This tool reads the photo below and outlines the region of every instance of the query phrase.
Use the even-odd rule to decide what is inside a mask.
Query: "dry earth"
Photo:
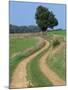
[[[23,88],[27,87],[29,83],[26,78],[27,74],[26,71],[27,73],[26,67],[29,62],[35,57],[49,46],[49,42],[45,40],[46,45],[41,49],[35,53],[23,60],[19,63],[16,69],[13,74],[12,79],[10,86],[10,88]]]
[[[29,82],[26,77],[27,76],[27,72],[26,68],[28,63],[32,60],[33,60],[34,56],[35,57],[43,51],[48,48],[49,44],[49,43],[46,39],[45,42],[46,43],[44,47],[41,48],[43,49],[41,49],[35,53],[21,61],[18,65],[13,74],[11,83],[10,84],[10,88],[22,88],[28,87]],[[52,85],[63,85],[66,83],[61,79],[60,78],[54,71],[53,71],[49,68],[46,62],[47,59],[49,54],[51,53],[54,54],[61,48],[63,47],[63,44],[61,45],[57,48],[54,50],[53,51],[51,47],[40,59],[39,66],[40,64],[40,69],[45,76],[54,84]],[[15,89],[11,89],[13,90]]]
[[[64,85],[65,83],[65,81],[60,78],[54,71],[49,68],[46,62],[49,55],[51,55],[51,56],[58,52],[62,47],[63,50],[64,43],[62,44],[55,49],[54,50],[51,48],[49,49],[47,53],[44,54],[40,59],[40,64],[39,62],[40,68],[40,69],[45,76],[51,81],[54,86],[59,85]]]

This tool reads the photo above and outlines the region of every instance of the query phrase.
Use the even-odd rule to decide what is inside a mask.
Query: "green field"
[[[53,85],[49,79],[45,76],[43,74],[40,69],[39,65],[39,61],[42,55],[43,57],[44,53],[46,53],[49,49],[51,46],[54,50],[56,48],[53,48],[53,44],[51,44],[55,41],[51,39],[54,39],[52,38],[56,39],[56,36],[55,38],[52,36],[57,35],[58,39],[60,42],[59,46],[63,41],[65,44],[65,31],[63,30],[59,31],[61,30],[58,31],[52,31],[46,32],[48,33],[44,35],[47,35],[43,38],[49,41],[50,45],[48,48],[34,58],[29,62],[26,69],[27,69],[27,77],[26,77],[28,80],[30,82],[28,87],[32,87],[33,84],[33,86],[37,87],[40,86],[38,87],[45,86],[53,86]],[[10,80],[11,82],[11,78],[15,69],[20,62],[25,58],[39,50],[41,47],[39,49],[39,46],[37,46],[38,42],[38,40],[35,36],[34,34],[34,37],[32,33],[32,36],[28,38],[24,37],[26,38],[17,38],[19,37],[15,38],[10,38],[10,59],[9,63],[10,69]],[[60,52],[58,52],[53,56],[52,57],[48,56],[48,58],[47,63],[51,70],[52,69],[61,79],[65,80],[65,47],[62,47],[64,48],[58,51]],[[14,56],[13,58],[12,56],[17,53],[20,52],[19,54]],[[42,37],[41,36],[38,32],[38,36]],[[32,49],[28,51],[28,49],[30,49],[31,47]],[[31,84],[32,82],[32,85]]]
[[[65,61],[66,63],[65,58],[65,45],[62,50],[62,48],[59,50],[60,51],[56,53],[53,57],[49,57],[47,61],[47,63],[51,69],[55,71],[60,77],[60,79],[61,77],[64,81],[66,77],[65,76]],[[60,31],[55,31],[49,32],[47,33],[51,35],[54,34],[59,35],[57,36],[60,38],[58,38],[60,41],[61,38],[64,39],[65,37],[66,33],[63,29],[62,31],[58,30]],[[61,36],[63,37],[59,37],[59,36]],[[66,42],[64,40],[63,41]],[[62,43],[62,41],[60,42]]]
[[[66,32],[65,30],[53,30],[55,31],[50,31],[49,30],[48,35],[53,35],[54,34],[62,36],[65,36]]]
[[[36,48],[36,47],[38,40],[37,38],[33,37],[29,38],[23,38],[25,39],[21,38],[10,38],[10,59],[9,63],[10,69],[10,74],[9,72],[10,76],[10,80],[11,82],[11,78],[14,71],[17,66],[20,62],[22,60],[26,57],[30,55],[32,53],[33,53]],[[19,54],[14,56],[14,57],[11,56],[16,53],[17,53],[20,52]],[[30,51],[26,49],[30,49],[28,48],[34,48],[30,50]]]
[[[11,56],[15,53],[20,52],[24,52],[26,49],[31,48],[36,46],[38,40],[37,39],[37,38],[32,37],[30,38],[11,38],[10,41],[10,56]]]
[[[55,71],[60,77],[61,78],[64,80],[65,80],[65,48],[61,48],[58,53],[57,52],[54,56],[53,54],[53,57],[49,57],[47,61],[47,63],[51,69]]]
[[[39,61],[41,56],[43,55],[46,50],[44,52],[43,50],[43,53],[41,53],[38,55],[28,64],[27,69],[28,74],[27,77],[30,82],[36,87],[37,86],[52,86],[52,84],[48,79],[48,78],[44,76],[40,70],[39,65]],[[50,68],[55,72],[57,73],[55,74],[58,74],[60,78],[63,78],[61,79],[65,80],[65,47],[62,47],[64,48],[58,51],[60,52],[56,52],[58,53],[51,57],[48,57],[47,63]],[[59,38],[61,44],[63,40],[64,41],[63,39],[65,38],[65,32],[63,31],[50,31],[52,32],[48,32],[47,37],[47,41],[48,39],[50,43],[50,47],[53,47],[52,44],[54,41],[51,41],[51,37],[56,34],[56,36],[57,34]],[[59,37],[59,36],[63,36],[61,37]],[[30,83],[29,86],[31,86]],[[48,51],[48,48],[47,50]]]
[[[39,67],[39,61],[42,55],[44,55],[44,53],[48,51],[49,47],[48,48],[43,51],[43,52],[38,55],[29,63],[28,62],[27,69],[27,78],[29,82],[30,80],[29,86],[27,87],[32,87],[30,83],[33,83],[31,84],[35,86],[33,87],[40,87],[44,86],[42,87],[47,86],[52,86],[52,84],[48,79],[48,78],[44,76]]]

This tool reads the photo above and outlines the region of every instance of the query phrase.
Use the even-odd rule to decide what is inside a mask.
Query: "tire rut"
[[[63,45],[61,45],[59,46],[54,50],[52,52],[52,48],[49,49],[47,53],[44,54],[41,58],[39,64],[40,62],[39,66],[40,64],[40,69],[45,76],[51,81],[54,86],[58,86],[56,85],[60,86],[58,85],[64,85],[65,83],[65,81],[60,78],[54,71],[49,68],[46,62],[47,62],[47,60],[48,56],[52,53],[53,56],[60,48],[62,48]]]
[[[13,72],[12,80],[10,85],[10,89],[11,87],[12,89],[15,88],[24,88],[28,87],[29,82],[27,80],[26,75],[27,77],[27,72],[26,68],[28,63],[35,57],[39,54],[44,50],[47,48],[48,48],[49,44],[49,43],[46,39],[45,42],[45,46],[43,47],[38,51],[30,56],[26,58],[20,62],[15,70],[14,74]]]

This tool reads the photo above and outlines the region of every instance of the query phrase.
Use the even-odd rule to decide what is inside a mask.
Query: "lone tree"
[[[42,31],[42,32],[47,31],[47,28],[49,28],[53,29],[55,25],[56,27],[58,24],[58,22],[56,18],[55,17],[55,16],[52,11],[49,11],[48,8],[42,6],[38,6],[36,10],[36,12],[35,16],[36,22]]]

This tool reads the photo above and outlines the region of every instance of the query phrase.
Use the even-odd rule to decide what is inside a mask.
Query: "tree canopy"
[[[52,11],[49,11],[48,8],[42,6],[38,6],[36,10],[35,17],[37,25],[39,26],[42,31],[47,31],[47,28],[49,28],[53,29],[55,25],[56,27],[58,25],[58,21]]]

